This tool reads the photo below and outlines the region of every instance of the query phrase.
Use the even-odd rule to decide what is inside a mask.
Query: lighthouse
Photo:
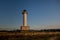
[[[23,10],[22,14],[23,16],[23,25],[21,26],[21,30],[29,30],[30,29],[28,25],[27,24],[27,17],[28,13],[27,10]]]

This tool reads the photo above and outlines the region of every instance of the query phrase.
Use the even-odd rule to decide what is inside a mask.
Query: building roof
[[[28,13],[27,12],[27,10],[23,10],[22,14]]]

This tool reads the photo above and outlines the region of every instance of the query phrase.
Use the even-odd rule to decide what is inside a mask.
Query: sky
[[[28,19],[27,23],[28,21],[28,26],[30,26],[30,29],[38,30],[45,29],[60,29],[60,0],[0,0],[0,30],[13,30],[20,29],[21,25],[22,27],[23,21],[23,17],[22,12],[25,8],[27,10],[28,14],[27,21]]]

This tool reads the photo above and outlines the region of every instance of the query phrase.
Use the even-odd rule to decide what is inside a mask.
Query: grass
[[[60,40],[60,32],[0,32],[0,40]]]

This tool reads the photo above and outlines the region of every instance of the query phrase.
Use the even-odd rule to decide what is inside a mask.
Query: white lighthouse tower
[[[27,24],[27,14],[28,14],[27,10],[23,10],[22,14],[23,16],[23,26],[21,26],[21,30],[29,30],[30,29],[28,25]]]

